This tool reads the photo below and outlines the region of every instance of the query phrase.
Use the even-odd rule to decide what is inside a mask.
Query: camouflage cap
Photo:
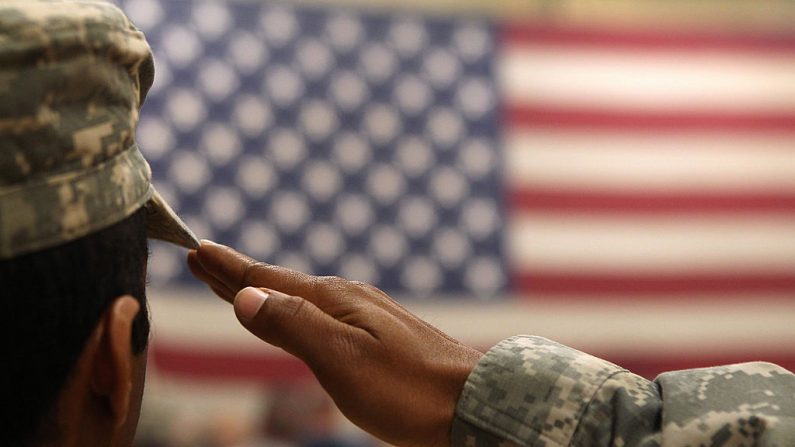
[[[154,70],[151,52],[144,36],[117,7],[102,1],[26,0],[0,1],[0,259],[48,248],[86,235],[121,221],[143,206],[148,209],[147,230],[150,237],[166,240],[188,248],[197,248],[198,240],[152,187],[150,169],[135,143],[134,134],[140,107],[153,80]]]

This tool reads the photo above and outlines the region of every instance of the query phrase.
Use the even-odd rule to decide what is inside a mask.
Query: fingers
[[[207,241],[203,241],[197,252],[196,260],[205,272],[216,279],[227,289],[235,292],[247,286],[265,287],[282,291],[287,294],[314,298],[316,294],[315,285],[315,277],[286,268],[260,263],[228,247]]]
[[[333,350],[333,341],[346,340],[353,344],[353,339],[364,334],[357,334],[359,330],[338,321],[326,314],[310,302],[300,297],[288,295],[274,290],[246,287],[234,297],[234,308],[236,316],[244,327],[262,340],[279,347],[303,360],[313,368],[326,359],[335,356],[330,354]]]
[[[202,241],[201,245],[196,251],[196,259],[204,270],[215,278],[222,282],[228,288],[236,291],[244,287],[243,280],[247,270],[257,262],[253,259],[248,257],[228,247],[208,241]]]
[[[407,312],[388,297],[385,293],[374,287],[367,284],[347,281],[337,277],[317,277],[281,267],[258,262],[228,247],[208,241],[203,241],[199,249],[188,254],[188,264],[193,275],[208,284],[220,297],[230,302],[241,288],[248,287],[263,287],[281,291],[286,294],[303,297],[333,316],[349,314],[351,305],[365,302],[373,304],[395,315]]]
[[[187,262],[189,269],[196,278],[204,282],[221,298],[230,303],[232,302],[237,291],[229,289],[226,285],[206,271],[198,261],[198,255],[194,249],[188,253]]]

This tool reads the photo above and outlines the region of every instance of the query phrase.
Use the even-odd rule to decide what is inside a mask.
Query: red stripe
[[[234,381],[256,381],[273,382],[303,380],[311,376],[311,372],[304,364],[292,357],[285,355],[261,354],[253,354],[249,352],[237,352],[233,349],[221,351],[203,350],[196,347],[184,347],[156,341],[149,350],[150,360],[158,370],[173,375],[196,379]]]
[[[587,47],[608,47],[614,49],[636,51],[669,50],[682,51],[702,51],[706,50],[795,52],[795,34],[773,35],[755,34],[690,32],[682,31],[674,32],[659,30],[621,30],[601,28],[573,28],[546,26],[521,22],[519,23],[509,23],[502,29],[502,37],[507,44],[518,45],[536,44],[580,46]]]
[[[504,116],[509,126],[524,128],[544,127],[590,129],[661,131],[709,130],[727,132],[770,131],[780,131],[795,132],[795,113],[762,113],[734,114],[717,112],[711,113],[699,113],[690,111],[658,112],[625,110],[619,111],[611,111],[600,109],[573,108],[508,104],[504,111]]]
[[[227,382],[282,382],[302,381],[311,377],[309,370],[296,358],[284,355],[269,354],[208,352],[192,346],[183,347],[169,346],[157,341],[150,350],[151,359],[156,365],[158,373],[172,377],[206,381]],[[733,354],[714,353],[706,352],[698,357],[674,355],[656,352],[647,354],[628,355],[606,351],[604,352],[591,352],[645,377],[652,378],[664,371],[685,369],[760,360],[775,363],[790,370],[795,370],[795,353],[785,352],[753,352]]]
[[[542,211],[568,213],[606,214],[653,214],[686,213],[700,214],[772,212],[779,213],[795,213],[795,195],[781,193],[724,195],[691,193],[676,194],[664,193],[600,193],[583,190],[579,191],[530,189],[508,191],[507,201],[512,212],[533,211]]]
[[[667,274],[628,274],[624,275],[609,273],[583,274],[563,272],[559,273],[539,272],[521,272],[513,276],[513,289],[526,294],[535,294],[588,297],[595,299],[614,298],[634,299],[642,295],[679,295],[684,299],[692,299],[694,294],[709,293],[725,293],[729,294],[744,293],[789,293],[795,295],[795,273],[750,274],[746,273],[701,274],[695,273]]]

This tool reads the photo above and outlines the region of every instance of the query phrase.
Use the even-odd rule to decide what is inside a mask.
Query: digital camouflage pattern
[[[469,377],[458,403],[452,431],[452,444],[456,446],[479,447],[514,446],[552,447],[571,446],[683,446],[703,447],[774,446],[782,447],[795,446],[795,375],[776,365],[758,362],[664,373],[652,382],[605,361],[540,337],[516,336],[499,343],[484,356]]]
[[[140,107],[153,80],[154,70],[151,51],[144,37],[118,8],[106,2],[92,1],[0,0],[0,259],[50,247],[84,236],[122,220],[145,204],[149,210],[149,235],[192,248],[198,247],[198,241],[152,188],[150,168],[133,141]]]

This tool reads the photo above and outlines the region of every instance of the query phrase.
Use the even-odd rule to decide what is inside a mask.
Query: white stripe
[[[790,296],[723,296],[692,296],[688,301],[676,296],[637,297],[630,303],[605,300],[579,300],[577,296],[548,298],[537,295],[530,300],[498,303],[483,305],[460,303],[454,306],[441,304],[408,306],[410,310],[422,315],[426,320],[464,342],[485,347],[512,335],[521,334],[540,335],[586,351],[650,355],[674,352],[695,354],[707,350],[722,354],[781,351],[791,347],[789,342],[795,338],[795,326],[792,321],[795,304]]]
[[[644,135],[627,132],[590,132],[563,130],[516,130],[507,134],[505,167],[508,183],[514,189],[538,187],[545,188],[577,188],[591,190],[622,190],[626,192],[730,192],[751,193],[757,191],[795,193],[795,133],[760,133],[733,135],[723,135],[715,133],[681,132],[671,135]]]
[[[202,288],[188,288],[162,289],[150,288],[147,293],[152,311],[152,331],[154,340],[177,346],[194,346],[198,343],[203,351],[233,350],[238,351],[261,351],[265,353],[278,353],[282,350],[263,343],[238,324],[231,305],[216,297],[209,291]]]
[[[581,216],[527,211],[516,216],[507,235],[512,266],[520,270],[578,272],[659,273],[715,273],[724,272],[795,273],[795,217],[788,215],[720,216],[695,215],[666,217],[654,216]]]
[[[729,111],[744,113],[760,111],[785,111],[791,113],[795,108],[795,83],[792,76],[795,71],[795,53],[712,51],[708,52],[640,51],[619,51],[606,48],[581,48],[563,45],[539,45],[508,47],[499,68],[499,77],[505,89],[505,96],[513,102],[560,106],[655,110],[659,111],[683,109],[689,111],[709,110],[722,112]]]
[[[194,438],[205,435],[207,427],[225,418],[231,418],[237,423],[252,426],[261,421],[262,408],[267,396],[263,391],[263,384],[261,380],[244,381],[198,380],[182,376],[175,376],[166,371],[158,370],[155,362],[149,362],[147,367],[146,389],[139,433],[149,430],[162,435],[164,415],[169,415],[168,420],[178,419],[173,425],[182,429],[185,437],[191,428],[196,431]],[[186,443],[177,445],[190,445],[203,444],[197,438]],[[185,438],[177,438],[184,442]]]
[[[696,353],[705,349],[715,349],[728,354],[783,349],[795,338],[795,327],[792,323],[795,306],[791,296],[764,296],[694,296],[692,300],[683,300],[679,297],[639,297],[631,303],[611,301],[581,301],[574,297],[547,298],[542,296],[501,300],[485,304],[448,297],[438,301],[400,300],[413,312],[463,342],[485,348],[509,336],[520,334],[541,335],[582,349],[616,353],[642,351],[641,353],[671,351]],[[172,289],[151,292],[152,317],[157,330],[153,343],[166,343],[201,352],[226,348],[231,350],[279,356],[287,354],[260,341],[239,326],[229,305],[209,297],[210,292]]]

